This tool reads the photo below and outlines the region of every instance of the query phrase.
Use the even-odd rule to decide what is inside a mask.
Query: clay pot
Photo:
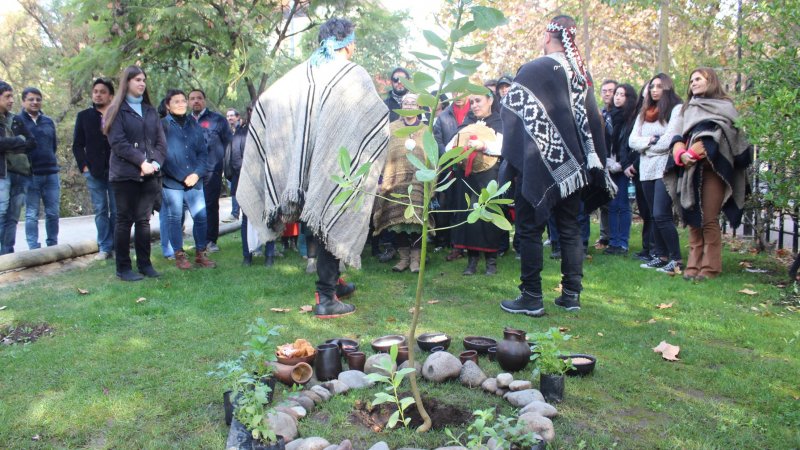
[[[527,342],[525,331],[508,328],[504,328],[504,339],[497,345],[496,357],[497,361],[502,369],[508,372],[514,372],[524,369],[528,363],[531,355],[531,350]]]
[[[439,352],[440,351],[444,351],[446,350],[444,346],[437,346],[432,348],[431,348],[430,352],[433,353]]]
[[[317,379],[321,381],[327,381],[337,378],[342,371],[342,366],[339,347],[335,344],[322,344],[316,347],[315,370]]]
[[[478,364],[477,350],[467,350],[460,353],[459,358],[462,364],[466,363],[468,361],[472,361],[476,364]]]
[[[494,347],[490,347],[487,351],[488,360],[494,362],[496,359],[497,348],[495,345]]]
[[[349,370],[357,370],[363,372],[366,360],[366,356],[364,352],[354,351],[346,354],[346,356]]]
[[[546,402],[551,404],[560,403],[563,399],[565,384],[565,375],[540,374],[540,390]]]
[[[396,363],[398,366],[408,360],[409,356],[409,351],[408,346],[403,345],[405,346],[398,346],[397,356],[396,359]]]
[[[313,374],[313,370],[311,366],[304,362],[300,362],[294,365],[289,365],[272,362],[268,364],[273,368],[273,374],[277,380],[289,386],[296,384],[303,385],[309,381]]]

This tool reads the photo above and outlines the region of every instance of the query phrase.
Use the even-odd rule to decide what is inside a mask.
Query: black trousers
[[[649,255],[654,254],[655,248],[652,212],[648,203],[646,197],[642,183],[637,177],[634,182],[636,191],[636,201],[640,216],[643,222],[642,233],[641,237],[642,241],[642,249]]]
[[[316,283],[316,288],[321,296],[326,296],[333,299],[335,292],[335,287],[340,276],[339,267],[339,259],[334,256],[323,244],[317,240],[317,271],[318,279]]]
[[[550,212],[555,218],[559,233],[562,257],[561,261],[562,283],[563,289],[575,293],[580,293],[582,289],[583,244],[581,238],[581,230],[578,219],[581,206],[580,193],[576,193],[556,204]],[[542,295],[541,274],[543,267],[543,253],[542,236],[547,224],[547,220],[540,224],[534,224],[534,208],[518,191],[515,198],[516,215],[516,233],[519,237],[519,245],[521,256],[521,263],[520,290],[536,295]]]
[[[646,199],[652,212],[654,225],[653,233],[656,247],[656,255],[668,257],[671,260],[682,260],[678,231],[673,219],[672,202],[662,178],[657,180],[645,181],[642,184],[645,194]]]
[[[150,218],[153,212],[154,203],[161,194],[161,179],[156,177],[149,177],[142,181],[120,181],[110,182],[117,207],[116,214],[114,236],[114,247],[117,272],[127,271],[132,269],[130,253],[131,228],[135,226],[134,231],[134,244],[137,260],[137,268],[141,270],[152,265],[150,258]]]
[[[221,172],[207,172],[203,177],[203,186],[206,205],[206,209],[208,225],[206,235],[208,243],[216,243],[219,236],[219,200],[221,192],[222,182],[222,176]]]

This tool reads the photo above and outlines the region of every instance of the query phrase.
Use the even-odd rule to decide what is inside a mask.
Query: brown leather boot
[[[192,268],[191,264],[188,260],[188,258],[185,251],[180,250],[175,252],[175,263],[178,268],[182,270],[187,270]]]
[[[195,263],[199,266],[205,268],[216,268],[216,263],[208,258],[207,253],[207,249],[202,251],[196,251]]]
[[[398,272],[402,272],[409,268],[410,260],[410,247],[401,247],[396,250],[399,256],[399,260],[397,264],[392,268],[393,271]]]
[[[419,248],[412,248],[410,252],[410,261],[409,266],[410,272],[414,273],[418,273],[420,269],[421,249]]]

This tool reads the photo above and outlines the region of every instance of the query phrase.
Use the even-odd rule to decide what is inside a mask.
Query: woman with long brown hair
[[[682,134],[673,137],[672,154],[675,165],[664,177],[672,197],[680,206],[682,221],[689,226],[689,253],[684,274],[684,279],[700,281],[718,276],[722,269],[721,251],[722,247],[719,213],[724,212],[734,228],[740,226],[747,185],[746,170],[753,160],[752,147],[744,135],[734,124],[738,114],[731,99],[724,90],[715,71],[710,68],[698,68],[691,73],[687,101],[682,108]]]
[[[146,86],[146,73],[138,66],[129,66],[120,75],[119,92],[109,108],[103,128],[111,147],[109,166],[109,177],[117,207],[114,241],[116,261],[116,274],[122,281],[137,281],[147,277],[161,276],[153,267],[150,258],[150,230],[149,221],[153,211],[154,202],[161,193],[161,174],[160,169],[166,158],[167,152],[165,135],[156,109],[151,105]],[[136,252],[138,273],[133,271],[130,255],[130,232],[135,224],[134,243]]]
[[[641,264],[641,268],[655,268],[662,272],[668,273],[683,270],[679,238],[672,214],[672,201],[663,182],[663,175],[668,161],[672,136],[680,132],[680,105],[682,101],[674,90],[674,83],[668,75],[661,73],[650,79],[642,107],[629,138],[629,146],[640,153],[639,176],[655,225],[654,230],[655,254],[649,262]]]

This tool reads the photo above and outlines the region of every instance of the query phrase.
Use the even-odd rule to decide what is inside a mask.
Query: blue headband
[[[315,50],[310,59],[311,65],[314,66],[318,66],[326,62],[332,61],[335,57],[335,51],[345,47],[354,41],[355,37],[354,31],[352,32],[342,40],[338,40],[335,36],[330,36],[322,41],[319,48]]]

